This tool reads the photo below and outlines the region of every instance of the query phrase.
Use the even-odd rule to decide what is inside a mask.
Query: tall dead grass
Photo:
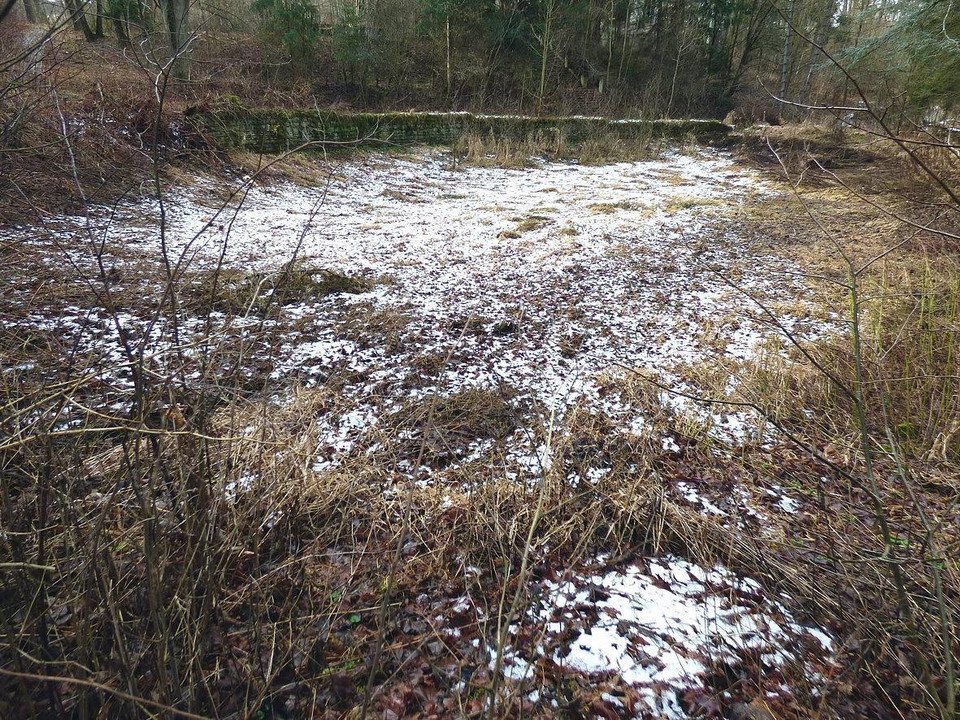
[[[186,405],[180,390],[168,386],[157,426],[116,418],[105,428],[93,412],[66,430],[49,424],[73,389],[35,388],[42,397],[5,384],[4,407],[8,421],[37,417],[2,443],[2,602],[5,716],[29,717],[161,714],[180,716],[347,714],[372,693],[371,708],[382,708],[403,681],[408,663],[427,661],[447,668],[482,660],[482,647],[473,658],[419,616],[423,596],[438,604],[471,578],[467,568],[478,567],[483,580],[470,595],[485,606],[485,622],[496,622],[499,593],[515,587],[523,604],[527,591],[518,578],[521,555],[539,568],[552,557],[573,565],[598,545],[617,555],[671,548],[706,557],[731,554],[721,530],[663,497],[663,487],[635,465],[648,462],[647,447],[615,444],[608,421],[581,413],[557,430],[551,468],[544,471],[541,489],[508,478],[510,465],[475,468],[461,488],[398,483],[382,460],[388,454],[432,463],[457,450],[453,438],[503,434],[503,400],[494,394],[464,404],[453,398],[429,420],[423,413],[405,413],[376,442],[393,448],[372,456],[360,453],[334,471],[314,472],[317,419],[328,410],[328,390],[300,390],[284,402],[231,400],[204,416]],[[596,484],[571,484],[569,474],[613,459],[617,467]],[[463,700],[485,688],[483,676],[459,691],[456,673],[439,685],[443,694]],[[387,642],[380,668],[369,665],[375,643]],[[389,557],[393,547],[402,548],[403,564],[392,571]],[[540,494],[536,536],[527,537]],[[389,597],[383,578],[397,572]],[[387,602],[385,618],[377,620],[380,603]],[[480,629],[479,636],[493,638],[492,628]],[[410,430],[423,435],[411,447]],[[420,443],[435,447],[425,458]]]
[[[829,468],[834,481],[859,500],[845,509],[853,517],[872,518],[873,524],[832,542],[832,552],[850,585],[859,585],[854,567],[862,572],[868,567],[885,589],[858,621],[874,645],[876,668],[887,662],[920,690],[909,702],[912,710],[945,718],[954,716],[957,692],[955,619],[960,608],[960,566],[952,551],[960,541],[953,518],[960,491],[960,399],[957,392],[958,268],[949,215],[929,212],[928,198],[932,185],[915,177],[910,189],[901,166],[895,193],[885,184],[903,158],[889,151],[879,168],[867,177],[835,170],[819,156],[807,160],[799,176],[791,173],[798,167],[781,158],[781,165],[793,183],[798,233],[819,236],[823,245],[834,249],[811,262],[809,248],[797,252],[827,296],[835,299],[839,325],[834,333],[810,343],[786,332],[782,343],[770,348],[746,375],[737,393]],[[830,510],[829,491],[816,487],[823,509]],[[829,213],[830,206],[853,209],[843,213]],[[832,535],[830,524],[817,530]]]
[[[573,142],[560,129],[550,133],[538,133],[520,139],[490,135],[466,134],[453,144],[452,155],[454,164],[464,163],[476,166],[490,166],[514,168],[530,167],[540,161],[575,160],[583,164],[593,165],[649,159],[658,155],[663,144],[652,136],[652,131],[649,136],[627,139],[613,133],[601,133]]]

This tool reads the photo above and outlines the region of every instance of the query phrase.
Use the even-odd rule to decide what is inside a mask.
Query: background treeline
[[[859,95],[829,57],[840,60],[869,96],[898,117],[923,118],[948,112],[960,93],[960,13],[946,0],[245,0],[64,0],[71,24],[89,40],[100,41],[110,34],[128,54],[159,46],[181,56],[179,74],[186,80],[197,73],[221,72],[224,64],[246,68],[272,88],[307,87],[310,98],[365,107],[413,107],[532,112],[639,113],[657,116],[722,116],[738,106],[750,120],[790,114],[774,96],[803,105],[855,106]],[[21,16],[36,24],[48,22],[62,9],[41,0],[22,0]],[[8,0],[8,13],[19,0]]]

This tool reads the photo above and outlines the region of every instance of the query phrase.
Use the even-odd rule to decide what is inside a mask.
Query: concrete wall
[[[549,136],[560,132],[569,143],[578,143],[592,136],[613,134],[626,140],[641,140],[653,137],[683,137],[689,134],[702,138],[723,136],[731,127],[715,120],[613,120],[577,117],[549,118],[475,115],[466,113],[346,113],[330,111],[259,110],[238,108],[229,110],[194,114],[191,119],[200,129],[223,147],[269,153],[288,151],[311,142],[331,149],[340,144],[352,144],[381,146],[434,145],[451,144],[465,134],[472,133],[519,140],[539,134]]]

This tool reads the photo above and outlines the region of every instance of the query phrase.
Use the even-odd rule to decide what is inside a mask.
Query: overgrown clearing
[[[551,718],[798,720],[857,718],[957,720],[960,695],[960,144],[960,16],[951,0],[602,0],[0,0],[0,720]]]
[[[885,716],[928,703],[909,650],[926,636],[934,675],[942,653],[928,573],[941,569],[948,609],[956,610],[959,405],[954,383],[959,284],[952,253],[941,248],[933,260],[922,235],[851,196],[842,183],[880,183],[854,164],[834,178],[798,152],[783,164],[806,172],[799,190],[735,151],[672,147],[648,160],[597,165],[528,160],[525,168],[500,168],[476,146],[466,159],[437,150],[300,159],[268,181],[249,182],[260,158],[246,157],[234,176],[181,170],[163,177],[162,205],[151,192],[6,232],[0,301],[3,372],[3,605],[8,697],[44,713],[127,716],[142,697],[162,706],[224,717],[384,716],[765,717]],[[858,449],[858,426],[837,377],[850,378],[849,318],[833,240],[869,259],[894,237],[915,240],[864,277],[864,324],[871,434],[891,426],[899,436],[874,461],[909,592],[910,622],[900,615]],[[907,497],[916,492],[938,527],[936,554]],[[99,685],[28,681],[37,673],[94,679]],[[896,451],[915,469],[917,485],[899,482]]]

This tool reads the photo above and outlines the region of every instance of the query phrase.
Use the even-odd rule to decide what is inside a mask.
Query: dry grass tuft
[[[515,228],[503,231],[497,236],[503,239],[518,239],[525,233],[539,230],[550,225],[554,222],[551,218],[540,215],[531,215],[526,217],[518,219]]]
[[[709,206],[717,205],[719,201],[714,199],[689,196],[677,196],[669,199],[665,204],[665,212],[672,214],[687,210]]]
[[[648,205],[631,201],[621,201],[614,203],[594,203],[589,206],[591,211],[596,214],[612,214],[619,210],[636,211],[648,211],[651,209]]]
[[[499,390],[469,389],[450,395],[431,394],[419,400],[409,402],[384,421],[383,426],[391,452],[410,463],[422,456],[421,461],[427,464],[442,467],[465,456],[478,441],[502,442],[519,426],[520,411],[511,404],[512,391],[504,388]]]
[[[548,217],[537,215],[531,215],[518,222],[516,229],[518,233],[524,233],[540,229],[554,222]]]
[[[354,341],[362,348],[383,345],[396,351],[402,348],[403,334],[412,319],[402,308],[379,308],[369,303],[353,303],[337,323],[338,335]]]
[[[275,272],[257,272],[253,273],[225,269],[201,272],[195,275],[187,289],[187,296],[195,307],[207,307],[228,315],[266,314],[272,308],[299,303],[313,302],[333,294],[344,293],[364,293],[372,287],[372,283],[366,279],[346,275],[332,270],[312,267],[303,260],[287,265]]]

